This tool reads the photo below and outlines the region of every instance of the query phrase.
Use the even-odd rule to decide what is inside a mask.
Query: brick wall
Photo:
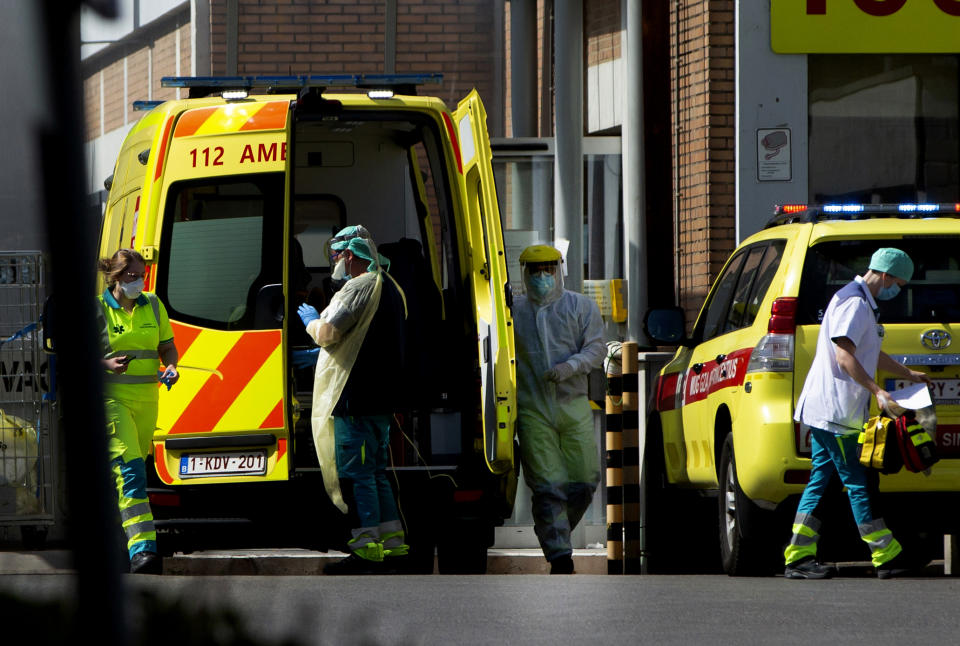
[[[85,120],[85,141],[90,141],[114,130],[130,125],[143,115],[132,110],[133,102],[139,100],[162,100],[178,98],[179,92],[174,88],[161,88],[160,84],[162,76],[189,75],[192,57],[190,23],[181,19],[169,19],[145,28],[146,33],[117,44],[113,49],[92,58],[99,66],[87,70],[84,80]],[[101,102],[101,82],[103,89]]]
[[[584,33],[585,53],[587,66],[593,66],[621,58],[621,0],[594,0],[584,3],[583,15],[584,19]]]
[[[384,73],[385,10],[383,0],[239,0],[237,70],[238,74],[303,74]],[[442,87],[428,87],[423,91],[440,96],[452,108],[461,97],[476,86],[484,98],[493,96],[494,67],[501,57],[496,53],[493,0],[398,0],[397,7],[396,72],[440,72],[445,75]],[[227,0],[211,0],[211,65],[213,74],[225,74],[227,61]]]
[[[678,244],[681,305],[686,309],[691,324],[712,283],[735,246],[734,73],[734,12],[732,0],[679,0],[671,5],[671,92],[673,137],[677,152],[674,161],[678,169]]]

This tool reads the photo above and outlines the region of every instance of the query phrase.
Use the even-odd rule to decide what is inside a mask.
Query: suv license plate
[[[960,379],[932,379],[931,396],[934,404],[939,405],[956,405],[960,404]],[[887,390],[891,392],[914,384],[908,380],[892,379],[886,379]]]
[[[216,453],[188,454],[182,455],[180,459],[179,476],[183,478],[198,477],[211,477],[241,475],[264,475],[266,471],[266,450],[250,450],[244,451]]]

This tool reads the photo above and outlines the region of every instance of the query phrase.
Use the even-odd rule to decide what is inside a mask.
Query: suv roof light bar
[[[792,223],[805,223],[829,220],[854,220],[870,218],[905,218],[903,219],[934,217],[960,217],[960,203],[914,203],[884,204],[831,203],[819,205],[786,204],[774,206],[774,216],[770,219],[765,228]]]
[[[443,75],[438,73],[413,73],[409,74],[354,74],[306,75],[230,76],[162,77],[161,87],[188,88],[191,98],[201,97],[227,90],[250,90],[256,88],[273,94],[286,93],[295,94],[306,88],[321,88],[334,87],[368,89],[391,89],[400,94],[416,94],[416,88],[421,85],[442,83]]]

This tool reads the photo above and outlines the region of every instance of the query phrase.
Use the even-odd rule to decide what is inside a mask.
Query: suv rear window
[[[879,302],[881,321],[885,323],[943,323],[960,321],[960,235],[926,236],[905,236],[901,239],[852,240],[821,242],[810,248],[806,255],[799,294],[797,324],[819,324],[830,300],[837,290],[856,276],[866,273],[870,258],[877,248],[890,246],[901,249],[911,257],[915,265],[913,277],[894,300]]]

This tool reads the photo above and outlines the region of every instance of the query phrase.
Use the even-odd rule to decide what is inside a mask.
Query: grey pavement
[[[142,617],[176,603],[180,616],[157,628],[173,632],[182,624],[203,628],[195,619],[235,622],[255,640],[242,643],[282,644],[631,644],[782,644],[870,644],[874,646],[913,644],[956,644],[960,628],[960,581],[938,575],[885,581],[866,577],[854,569],[851,576],[827,581],[791,581],[782,577],[672,576],[389,576],[361,577],[263,576],[124,576],[130,615]],[[44,576],[0,575],[0,590],[38,603],[72,599],[77,579],[71,573]],[[229,610],[229,614],[199,614],[203,608]]]
[[[301,549],[282,549],[250,550],[213,550],[192,552],[188,554],[178,553],[164,559],[164,574],[192,576],[249,575],[300,576],[322,574],[323,566],[332,560],[343,558],[347,555],[333,551],[327,553]],[[0,551],[0,574],[64,574],[72,572],[71,554],[65,550],[47,550],[43,551]],[[539,549],[490,549],[488,553],[488,574],[549,574],[549,568]],[[606,550],[596,549],[580,549],[574,551],[574,563],[577,574],[607,574]]]

